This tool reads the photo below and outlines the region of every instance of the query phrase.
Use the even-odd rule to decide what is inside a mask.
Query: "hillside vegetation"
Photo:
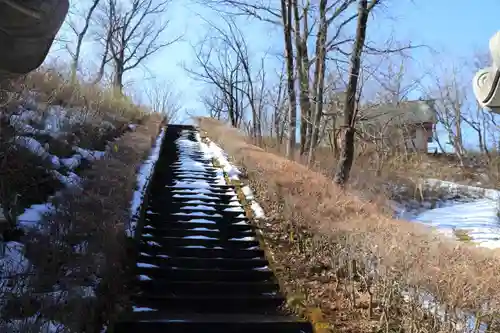
[[[137,185],[137,171],[155,143],[163,121],[163,116],[136,105],[126,96],[91,83],[73,82],[65,75],[57,70],[44,68],[2,86],[0,129],[0,203],[3,213],[0,223],[2,228],[4,256],[0,260],[1,279],[0,288],[0,331],[5,332],[84,332],[97,331],[115,315],[125,297],[127,257],[126,231],[131,221],[131,205]]]
[[[322,174],[253,145],[237,130],[210,118],[201,118],[198,123],[208,136],[220,144],[233,159],[235,164],[243,168],[268,218],[260,226],[273,253],[278,277],[294,290],[305,297],[304,302],[320,306],[337,331],[350,332],[458,332],[471,325],[473,332],[482,322],[492,332],[497,331],[500,295],[496,290],[500,280],[496,272],[500,262],[497,252],[477,248],[446,239],[419,225],[392,219],[390,214],[382,211],[381,206],[360,197],[353,190],[343,189]]]

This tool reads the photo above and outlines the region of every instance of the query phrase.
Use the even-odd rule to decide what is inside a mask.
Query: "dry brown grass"
[[[2,317],[11,319],[28,317],[39,312],[41,321],[51,320],[62,323],[73,332],[99,332],[103,325],[113,321],[120,309],[126,305],[127,300],[128,272],[130,260],[125,230],[130,220],[130,205],[136,186],[136,171],[149,152],[159,132],[163,119],[159,114],[152,114],[133,132],[128,132],[113,143],[114,147],[107,158],[94,162],[92,168],[84,170],[81,175],[84,179],[83,190],[67,194],[54,201],[55,211],[44,217],[41,227],[42,233],[34,232],[26,236],[26,256],[33,265],[27,277],[22,281],[18,279],[17,284],[27,283],[28,288],[21,293],[17,290],[9,299],[10,306],[6,308],[11,313],[4,313]],[[82,297],[82,294],[95,295],[95,297]],[[51,290],[58,293],[48,294]]]
[[[23,77],[0,81],[0,165],[0,209],[10,223],[2,223],[1,229],[14,227],[16,223],[16,216],[32,204],[46,201],[47,197],[64,186],[51,172],[53,167],[52,158],[45,151],[60,158],[72,158],[77,152],[76,147],[92,151],[103,151],[108,143],[123,135],[129,128],[129,123],[141,123],[146,113],[144,109],[133,104],[129,98],[113,94],[111,90],[85,82],[71,82],[64,73],[64,69],[52,68],[42,68]],[[40,149],[21,149],[12,143],[14,136],[23,136],[22,140],[36,140],[40,145]],[[65,174],[71,171],[79,172],[91,163],[83,159],[76,169],[70,170],[64,167],[58,167],[58,172]]]
[[[128,98],[115,93],[112,89],[81,81],[73,83],[69,81],[68,77],[60,70],[56,68],[42,68],[31,73],[17,81],[17,86],[28,90],[33,93],[37,93],[37,98],[39,102],[51,105],[55,104],[58,105],[76,108],[80,108],[82,112],[88,113],[89,117],[95,117],[104,118],[104,120],[112,121],[122,117],[128,120],[136,120],[141,118],[145,115],[145,110],[135,104]]]
[[[210,138],[219,143],[239,166],[243,166],[259,201],[267,212],[269,219],[263,225],[265,236],[279,266],[277,273],[288,285],[308,296],[306,301],[320,306],[337,331],[354,332],[454,332],[464,320],[458,309],[473,313],[489,325],[490,333],[498,330],[497,318],[500,313],[500,277],[498,270],[500,259],[495,253],[441,238],[418,225],[396,220],[384,214],[378,206],[336,186],[326,176],[247,143],[236,131],[212,119],[200,118],[200,125]],[[433,295],[442,308],[444,318],[438,320],[422,307],[420,297],[424,291]],[[415,294],[407,301],[403,300],[400,293],[411,290]]]
[[[355,160],[352,168],[350,180],[350,188],[360,196],[367,200],[382,202],[386,200],[406,201],[410,199],[421,200],[420,191],[421,180],[431,178],[454,182],[459,184],[477,186],[488,188],[500,189],[500,158],[498,154],[492,151],[489,156],[471,153],[464,157],[465,165],[461,166],[458,159],[454,154],[438,155],[419,153],[412,153],[387,150],[383,152],[379,151],[374,147],[364,143],[357,142],[355,153]],[[338,160],[331,148],[322,145],[315,150],[315,161],[311,168],[323,174],[328,177],[332,177]],[[282,156],[287,148],[283,145],[278,145],[275,138],[264,138],[262,148],[267,151]],[[425,200],[438,200],[450,193],[438,189],[424,188],[423,192]],[[306,163],[296,150],[295,161]]]

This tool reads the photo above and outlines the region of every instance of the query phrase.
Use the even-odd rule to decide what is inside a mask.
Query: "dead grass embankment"
[[[450,154],[429,154],[418,152],[407,152],[386,147],[382,148],[367,143],[358,141],[355,151],[355,161],[351,171],[350,182],[351,188],[360,192],[364,198],[371,200],[378,200],[382,197],[393,200],[402,201],[421,198],[415,194],[420,191],[421,180],[431,178],[454,182],[464,185],[480,186],[486,188],[500,188],[500,159],[497,153],[492,151],[487,154],[469,153],[463,157],[464,165],[462,166],[457,156]],[[339,158],[332,147],[320,146],[315,151],[315,161],[311,169],[322,173],[328,177],[332,176]],[[285,144],[280,145],[275,138],[266,137],[262,144],[262,149],[283,156],[286,150]],[[425,199],[439,199],[449,194],[445,191],[437,191],[433,189],[424,190]],[[306,163],[300,155],[297,147],[295,161]]]
[[[274,253],[278,276],[289,286],[307,296],[304,302],[320,306],[336,331],[353,332],[454,332],[462,328],[466,319],[463,310],[473,314],[488,325],[491,332],[497,332],[497,319],[500,312],[500,277],[498,270],[500,259],[491,252],[439,238],[421,226],[393,219],[383,213],[375,204],[367,202],[347,191],[343,191],[321,174],[247,143],[236,131],[212,119],[199,118],[200,126],[212,140],[218,142],[233,159],[236,165],[243,167],[260,203],[264,207],[269,219],[262,225],[267,243]],[[441,306],[433,310],[437,316],[431,316],[421,300],[430,293]]]
[[[42,112],[51,105],[57,105],[68,109],[76,109],[86,120],[109,121],[114,123],[126,120],[134,120],[142,118],[146,113],[144,109],[137,105],[128,97],[117,93],[110,87],[106,87],[90,82],[79,80],[74,82],[70,80],[70,76],[64,67],[48,66],[39,69],[19,78],[10,81],[2,82],[1,90],[5,93],[10,108],[15,108],[24,102],[28,102],[28,107],[34,108],[33,102],[37,104],[34,110]],[[6,104],[4,99],[2,104]]]
[[[19,295],[19,290],[12,293],[10,301],[11,314],[3,314],[3,318],[24,318],[39,314],[40,318],[62,323],[72,332],[99,332],[103,324],[113,321],[122,306],[126,306],[127,296],[129,256],[125,229],[130,221],[130,210],[133,194],[136,189],[136,172],[148,154],[159,132],[164,120],[157,114],[150,114],[135,131],[126,133],[112,143],[113,147],[109,152],[108,157],[94,162],[91,168],[83,171],[83,191],[68,193],[54,201],[55,210],[44,217],[41,227],[42,232],[34,232],[26,236],[26,256],[33,266],[24,282],[30,287]]]

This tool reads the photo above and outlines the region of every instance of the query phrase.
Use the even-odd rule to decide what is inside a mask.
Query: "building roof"
[[[372,123],[385,124],[390,123],[393,125],[404,125],[428,123],[437,123],[436,111],[434,105],[434,101],[430,100],[416,100],[412,101],[406,101],[395,104],[386,104],[378,105],[361,110],[359,114],[359,121],[365,123]]]

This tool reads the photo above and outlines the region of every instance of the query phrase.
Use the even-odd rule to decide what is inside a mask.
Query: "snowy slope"
[[[495,190],[463,185],[445,181],[441,181],[433,179],[424,181],[425,187],[434,189],[438,188],[449,193],[450,197],[457,196],[461,196],[458,198],[449,199],[439,203],[436,208],[431,209],[428,202],[421,203],[420,207],[404,208],[399,207],[395,215],[399,218],[415,222],[421,223],[434,228],[448,236],[472,242],[475,244],[489,248],[500,248],[500,220],[498,215],[500,192]]]
[[[63,195],[68,191],[81,191],[80,185],[82,180],[78,174],[84,164],[88,166],[97,160],[105,158],[111,147],[114,136],[109,136],[109,133],[125,133],[118,127],[123,118],[115,124],[105,121],[97,120],[81,110],[75,108],[56,106],[49,106],[42,112],[34,98],[27,98],[18,108],[9,114],[4,113],[0,115],[4,124],[9,124],[12,131],[9,137],[8,146],[3,146],[15,152],[31,155],[36,162],[35,166],[46,170],[52,177],[60,182],[61,186],[57,192],[49,192],[42,196],[17,217],[17,225],[19,229],[39,229],[42,216],[54,208],[50,202],[54,197]],[[24,276],[30,270],[30,263],[24,256],[24,244],[15,241],[1,242],[0,238],[0,290],[2,294],[17,293],[17,276]],[[0,326],[14,332],[36,331],[41,332],[64,332],[64,327],[60,324],[45,320],[36,316],[11,321],[7,323],[0,321]],[[85,135],[97,137],[109,138],[105,149],[94,149],[88,145],[88,140],[84,146]],[[142,185],[148,177],[147,173],[151,168],[147,164],[138,176],[138,197],[143,189]],[[68,148],[65,156],[59,156],[53,152],[59,144]],[[82,297],[92,296],[87,287],[82,287]],[[154,150],[150,159],[146,164],[154,162],[156,152]],[[130,124],[123,129],[133,131],[136,125]],[[133,213],[136,208],[135,198],[131,209]],[[0,299],[0,310],[4,304]],[[0,221],[4,218],[0,212]],[[63,302],[64,296],[58,296]],[[19,196],[25,194],[16,192]],[[33,183],[34,188],[39,184]]]
[[[437,228],[440,231],[452,237],[456,237],[457,233],[465,233],[466,237],[470,237],[471,241],[479,245],[490,248],[496,248],[500,247],[500,226],[499,219],[497,215],[497,202],[489,199],[482,199],[467,203],[462,203],[456,204],[446,207],[428,210],[415,216],[412,220],[418,222]]]

